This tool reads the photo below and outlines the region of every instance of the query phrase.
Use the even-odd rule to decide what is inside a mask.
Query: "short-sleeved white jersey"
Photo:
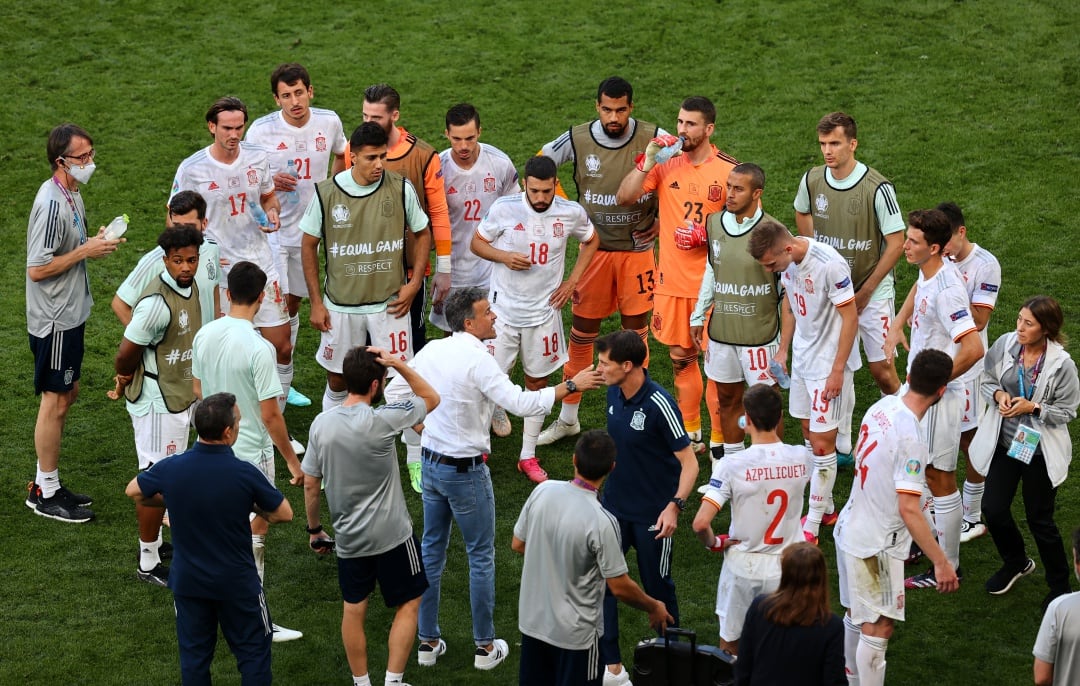
[[[480,142],[479,156],[473,166],[467,170],[460,168],[455,160],[451,148],[440,152],[446,198],[451,226],[451,280],[453,288],[478,286],[487,287],[490,280],[492,264],[471,252],[470,243],[480,221],[485,217],[495,200],[500,197],[517,193],[521,191],[517,172],[510,158],[497,148]]]
[[[513,271],[501,264],[493,264],[489,298],[492,308],[505,323],[519,327],[535,326],[547,320],[552,308],[548,300],[563,281],[567,238],[572,236],[582,243],[595,239],[595,231],[583,208],[577,203],[555,196],[551,205],[544,213],[537,213],[529,204],[524,192],[497,199],[476,230],[476,235],[499,249],[529,255],[532,265],[528,270]]]
[[[925,349],[938,349],[954,357],[958,348],[957,341],[964,335],[977,329],[970,312],[970,303],[963,279],[955,265],[946,260],[936,274],[924,280],[921,270],[916,285],[914,309],[911,321],[910,351],[908,357],[908,372],[917,353]],[[960,379],[950,381],[950,387],[960,388]]]
[[[745,552],[778,554],[788,545],[803,540],[800,518],[803,510],[805,488],[812,474],[813,465],[811,453],[803,446],[793,446],[779,443],[753,445],[743,451],[726,457],[715,464],[704,498],[719,508],[726,502],[731,501],[731,524],[729,530],[730,537],[741,541],[735,548]]]
[[[297,191],[293,194],[278,193],[281,206],[281,228],[276,235],[280,246],[300,247],[302,234],[298,227],[299,221],[315,192],[315,184],[326,179],[332,157],[344,154],[347,143],[340,118],[331,110],[312,107],[309,121],[300,128],[286,122],[280,110],[267,114],[254,121],[247,130],[245,140],[267,150],[271,175],[287,171],[289,159],[293,161],[298,177]]]
[[[224,271],[228,273],[232,265],[244,260],[253,262],[269,274],[277,274],[269,242],[250,212],[251,203],[260,203],[260,197],[274,192],[266,149],[241,141],[238,158],[231,164],[220,163],[210,155],[210,147],[204,148],[186,159],[180,164],[173,182],[170,198],[180,191],[189,190],[198,192],[207,202],[207,221],[206,236],[218,244],[222,258],[227,261]]]
[[[833,248],[812,239],[799,238],[810,242],[805,257],[799,264],[793,263],[781,274],[781,282],[795,318],[796,323],[792,347],[792,367],[805,379],[823,379],[829,377],[836,355],[843,321],[837,308],[854,300],[854,290],[847,261]],[[847,370],[854,371],[862,366],[857,346],[853,346],[847,364]]]
[[[996,308],[996,302],[1002,281],[1000,263],[990,252],[977,244],[973,244],[972,250],[964,260],[954,262],[964,281],[972,308],[980,307],[992,310]],[[982,371],[982,364],[975,364],[961,376],[960,380],[967,382],[976,380]],[[989,349],[988,336],[988,326],[978,333],[983,344],[984,353]]]
[[[855,453],[856,471],[849,499],[839,515],[834,536],[838,547],[856,557],[867,558],[883,552],[894,558],[907,558],[912,537],[900,515],[898,493],[921,496],[925,481],[925,469],[928,456],[927,444],[918,419],[898,396],[885,396],[869,408],[861,424]]]

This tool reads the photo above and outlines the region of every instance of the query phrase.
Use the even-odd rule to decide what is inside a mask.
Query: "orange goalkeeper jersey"
[[[644,181],[642,193],[655,191],[658,197],[660,226],[659,241],[658,275],[654,294],[697,299],[707,257],[707,246],[700,246],[691,250],[679,250],[674,241],[674,231],[691,220],[703,224],[710,213],[722,211],[726,198],[726,184],[729,174],[738,161],[710,144],[711,154],[706,161],[695,167],[684,154],[651,168]]]

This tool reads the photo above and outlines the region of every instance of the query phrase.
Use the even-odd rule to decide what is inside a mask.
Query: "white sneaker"
[[[304,454],[306,450],[305,446],[297,440],[290,435],[289,438],[290,444],[294,452],[298,456]]]
[[[612,673],[606,666],[605,668],[603,678],[603,686],[633,686],[628,672],[624,665],[621,671],[617,674]]]
[[[439,656],[443,655],[447,649],[446,643],[440,638],[438,641],[438,645],[434,647],[425,642],[421,641],[418,649],[417,658],[420,666],[430,667],[435,665]]]
[[[296,640],[302,638],[303,636],[302,632],[282,627],[276,624],[272,624],[272,642],[276,643]]]
[[[501,639],[494,639],[492,649],[488,651],[481,647],[477,647],[474,659],[474,668],[481,670],[490,670],[494,668],[504,661],[508,655],[509,648],[505,640]]]
[[[491,423],[492,431],[499,437],[505,437],[509,436],[512,430],[512,426],[510,421],[504,408],[500,407],[496,407]]]
[[[960,543],[967,542],[987,534],[987,526],[981,522],[972,523],[965,519],[962,522],[960,537]]]
[[[536,445],[549,445],[561,439],[579,434],[581,430],[580,423],[568,424],[557,418],[554,422],[540,432]]]

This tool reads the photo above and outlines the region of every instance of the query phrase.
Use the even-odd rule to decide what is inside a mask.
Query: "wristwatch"
[[[680,512],[685,511],[687,505],[685,499],[680,498],[676,497],[672,497],[670,502],[676,504],[676,505]]]
[[[572,379],[568,379],[563,383],[565,383],[568,393],[572,394],[578,392],[578,388]]]
[[[1041,407],[1037,404],[1035,404],[1031,414],[1037,419],[1041,418]]]

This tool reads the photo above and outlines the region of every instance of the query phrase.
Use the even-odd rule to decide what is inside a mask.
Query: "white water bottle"
[[[774,359],[769,361],[769,371],[776,381],[780,388],[789,390],[791,382],[790,376],[785,372],[782,366],[777,360]]]
[[[120,238],[127,231],[129,224],[129,216],[126,214],[114,218],[107,226],[103,237],[108,240],[115,240]]]
[[[684,138],[680,136],[676,142],[671,145],[661,148],[657,153],[655,158],[656,164],[662,164],[670,159],[682,150]]]
[[[287,166],[286,173],[295,179],[299,180],[299,174],[297,170],[293,159],[289,159],[287,162]],[[295,204],[299,202],[299,195],[298,191],[294,190],[286,193],[286,202],[290,204]]]

